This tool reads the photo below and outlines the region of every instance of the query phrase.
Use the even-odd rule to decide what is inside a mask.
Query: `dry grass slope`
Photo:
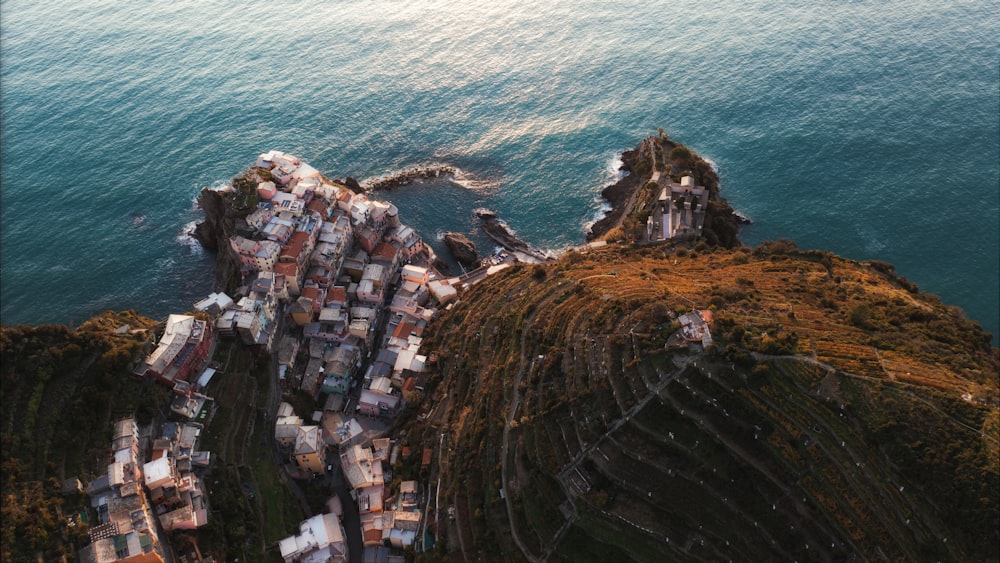
[[[512,268],[477,285],[435,325],[427,343],[440,354],[436,400],[451,404],[445,427],[452,445],[442,492],[460,505],[465,554],[489,559],[576,560],[588,553],[637,560],[892,558],[912,560],[997,558],[997,446],[998,354],[978,326],[883,268],[773,244],[756,249],[684,251],[661,247],[627,248],[614,245],[584,253],[572,252],[540,273],[530,267]],[[713,310],[716,347],[706,354],[671,345],[677,315],[692,309]]]

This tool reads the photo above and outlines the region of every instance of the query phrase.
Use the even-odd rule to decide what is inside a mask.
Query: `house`
[[[693,176],[684,176],[679,183],[671,183],[662,189],[647,223],[647,233],[651,240],[665,240],[685,236],[698,237],[701,233],[709,197],[709,193],[704,187],[695,185]]]
[[[415,230],[408,226],[401,225],[390,232],[388,237],[390,241],[399,251],[402,259],[410,260],[424,249],[422,240]]]
[[[427,286],[431,294],[437,301],[442,306],[457,299],[457,290],[451,283],[449,280],[435,280],[428,282]]]
[[[192,316],[171,314],[167,320],[164,332],[157,347],[136,370],[136,374],[142,376],[150,374],[171,387],[179,380],[188,381],[203,362],[212,343],[211,325]]]
[[[318,264],[310,267],[307,271],[305,278],[306,282],[311,284],[318,289],[322,289],[325,296],[326,290],[333,282],[335,272],[330,268],[322,264]],[[318,302],[322,303],[322,299]]]
[[[289,314],[296,325],[301,326],[311,323],[314,319],[315,312],[313,299],[303,295],[298,298],[290,305],[288,310]]]
[[[275,441],[282,446],[289,446],[295,443],[302,421],[299,417],[294,415],[292,408],[288,403],[282,402],[279,407],[275,423]]]
[[[305,285],[302,289],[301,296],[311,299],[314,313],[317,314],[321,311],[326,300],[326,295],[328,291],[325,287],[319,287],[311,280],[306,280]]]
[[[275,274],[283,275],[285,280],[288,293],[290,297],[297,297],[300,295],[304,276],[304,273],[296,262],[280,262],[274,265],[273,270]]]
[[[294,262],[300,267],[304,266],[312,250],[311,238],[309,233],[297,230],[291,236],[279,255],[278,262]]]
[[[307,471],[318,474],[323,472],[325,468],[326,442],[323,440],[321,426],[299,426],[292,453],[294,461],[300,470]]]
[[[358,299],[376,305],[380,305],[384,302],[384,297],[388,284],[390,270],[381,264],[376,263],[372,263],[365,266],[357,291]]]
[[[678,320],[681,325],[681,331],[684,337],[688,342],[701,344],[705,348],[710,347],[713,343],[710,329],[708,323],[711,321],[712,315],[711,311],[693,311],[680,316]]]
[[[307,209],[318,214],[323,221],[330,217],[331,209],[330,204],[324,198],[315,198],[307,205]]]
[[[348,549],[343,528],[337,515],[330,513],[316,515],[304,521],[300,525],[298,534],[280,540],[278,544],[280,553],[285,563],[346,563],[349,559]]]
[[[392,528],[388,530],[388,539],[391,545],[399,550],[410,546],[414,543],[421,516],[420,511],[394,511],[392,514]],[[385,532],[383,536],[385,539]]]
[[[196,310],[202,312],[206,312],[214,318],[234,305],[234,300],[222,292],[217,293],[213,292],[206,298],[194,304]]]
[[[261,200],[271,200],[277,192],[276,183],[269,181],[258,183],[257,189],[258,191],[258,195]]]
[[[277,353],[278,366],[286,366],[286,370],[294,367],[297,355],[300,348],[300,341],[295,337],[286,335],[279,341]]]
[[[269,295],[275,301],[288,299],[287,286],[284,275],[266,271],[259,272],[249,285],[250,296],[255,301],[265,301]]]
[[[346,394],[349,388],[353,368],[357,358],[357,350],[349,346],[338,346],[329,353],[323,369],[325,377],[322,390],[327,393]]]
[[[281,249],[281,245],[271,240],[255,241],[237,235],[230,238],[230,246],[241,261],[241,270],[245,275],[253,271],[271,271],[278,260]]]
[[[358,404],[360,413],[369,416],[393,416],[400,410],[400,397],[381,390],[364,389],[361,393]],[[385,377],[377,379],[388,381]]]
[[[405,265],[402,269],[401,274],[403,281],[407,281],[415,283],[419,285],[427,285],[429,278],[429,271],[427,268],[413,265]]]
[[[70,478],[62,481],[60,488],[60,495],[67,495],[82,494],[84,491],[82,483],[78,478]]]
[[[365,267],[368,263],[369,259],[368,253],[362,250],[358,250],[354,255],[344,260],[343,267],[344,273],[348,275],[353,282],[359,282],[364,272]]]
[[[354,445],[344,450],[340,455],[343,474],[352,489],[358,489],[378,484],[384,484],[382,461],[375,458],[371,448],[364,448],[358,445]]]
[[[354,237],[359,247],[367,253],[371,253],[377,245],[380,239],[379,235],[374,228],[367,224],[363,224],[354,229]]]
[[[399,249],[386,242],[382,242],[373,248],[371,255],[371,261],[382,265],[387,268],[390,272],[395,271],[399,263]]]
[[[343,286],[338,285],[330,288],[327,293],[325,306],[329,307],[345,307],[348,303],[347,288]]]
[[[294,231],[293,227],[288,223],[292,222],[282,220],[277,217],[273,217],[263,228],[261,234],[268,240],[283,245],[287,244]]]

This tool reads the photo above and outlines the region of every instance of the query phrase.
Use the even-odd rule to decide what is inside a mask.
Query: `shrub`
[[[546,269],[541,265],[536,265],[533,270],[532,275],[533,279],[540,282],[545,280],[547,275]]]
[[[681,161],[685,162],[691,159],[692,155],[689,149],[683,146],[676,146],[669,154],[669,158],[674,161]]]
[[[867,328],[871,315],[871,310],[865,303],[860,303],[851,308],[848,314],[848,318],[852,325],[861,328]]]

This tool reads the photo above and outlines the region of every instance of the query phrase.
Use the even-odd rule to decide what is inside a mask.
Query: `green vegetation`
[[[130,375],[141,356],[155,322],[131,312],[102,314],[74,329],[59,325],[0,327],[3,429],[0,435],[3,477],[2,490],[2,561],[37,561],[39,553],[47,560],[73,555],[72,540],[86,537],[86,523],[69,526],[68,517],[85,513],[89,504],[84,495],[59,496],[60,482],[75,477],[85,483],[107,468],[113,419],[122,414],[135,413],[141,422],[148,423],[167,401],[169,391]]]

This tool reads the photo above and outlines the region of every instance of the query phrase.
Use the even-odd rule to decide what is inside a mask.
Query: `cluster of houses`
[[[163,563],[170,548],[161,543],[156,524],[164,531],[194,529],[207,523],[208,513],[202,484],[196,472],[210,464],[209,453],[195,450],[201,427],[195,424],[164,423],[161,436],[153,441],[151,460],[144,462],[138,427],[133,417],[126,417],[115,421],[112,445],[113,459],[107,467],[107,472],[89,483],[85,490],[97,515],[97,523],[88,530],[90,542],[78,551],[79,560],[86,563]]]
[[[411,546],[420,517],[415,505],[383,512],[382,462],[388,462],[387,439],[367,430],[357,417],[387,420],[399,413],[407,401],[417,399],[425,388],[427,356],[420,353],[423,331],[439,308],[457,299],[457,280],[443,278],[428,266],[434,255],[412,228],[402,223],[395,205],[370,199],[322,176],[316,169],[289,154],[272,151],[260,155],[246,177],[257,183],[258,207],[239,224],[229,246],[239,259],[244,281],[238,301],[216,293],[195,307],[214,316],[214,328],[219,337],[240,338],[245,344],[263,346],[275,355],[282,386],[305,393],[324,409],[305,422],[284,402],[275,416],[274,440],[287,452],[292,475],[307,478],[325,473],[327,453],[339,447],[344,475],[368,476],[356,483],[349,477],[361,508],[366,546]],[[281,542],[282,554],[287,560],[323,560],[347,556],[330,515],[317,515],[302,523],[300,533]],[[283,323],[302,336],[280,335],[275,328]],[[410,497],[415,495],[416,483],[408,483]],[[376,444],[374,451],[360,444]]]
[[[456,281],[439,278],[417,262],[429,262],[430,252],[414,229],[401,223],[395,205],[370,199],[322,176],[316,169],[287,153],[272,151],[260,155],[247,177],[257,182],[258,208],[243,220],[229,244],[239,259],[246,283],[237,302],[217,293],[198,305],[200,310],[215,309],[215,330],[222,337],[238,337],[247,344],[276,348],[282,385],[296,387],[318,401],[323,396],[339,396],[342,408],[355,380],[364,375],[364,391],[354,410],[369,416],[392,416],[401,410],[403,395],[419,392],[425,357],[418,353],[422,331],[439,306],[457,298]],[[277,337],[275,328],[282,317],[302,330],[302,339]],[[366,373],[358,373],[365,361],[372,362]]]
[[[371,446],[356,444],[340,449],[340,464],[344,477],[358,506],[363,544],[363,554],[349,554],[343,527],[338,515],[339,510],[329,513],[315,515],[301,523],[298,533],[280,540],[278,546],[285,563],[304,562],[388,561],[403,560],[400,556],[391,554],[392,549],[401,550],[414,544],[421,520],[421,513],[418,507],[417,481],[403,481],[396,492],[391,495],[386,482],[392,478],[389,470],[390,450],[398,456],[398,448],[393,450],[393,443],[388,437],[371,440]]]
[[[162,436],[152,441],[150,461],[141,464],[134,420],[116,425],[115,462],[88,489],[103,521],[91,531],[93,542],[80,552],[85,561],[162,562],[165,558],[155,530],[194,529],[207,523],[208,512],[198,470],[209,465],[209,453],[194,450],[201,425],[190,421],[203,417],[211,398],[202,393],[215,371],[209,368],[197,374],[213,351],[215,338],[232,339],[275,354],[282,386],[303,392],[325,407],[306,423],[284,402],[275,417],[275,441],[288,453],[293,476],[308,479],[329,470],[327,455],[339,447],[341,467],[359,505],[366,551],[413,546],[420,520],[416,482],[407,482],[389,498],[382,463],[388,463],[390,442],[379,429],[367,429],[358,419],[387,421],[400,412],[406,402],[418,399],[425,388],[428,357],[420,353],[423,332],[439,308],[457,299],[459,279],[446,279],[431,268],[433,253],[413,229],[401,223],[395,205],[372,200],[322,176],[316,169],[289,154],[272,151],[261,155],[245,177],[257,183],[258,208],[238,222],[229,246],[239,261],[243,278],[235,298],[216,292],[195,304],[193,315],[169,315],[154,349],[135,370],[136,376],[153,377],[174,390],[170,411],[186,422],[165,424]],[[280,542],[285,561],[348,561],[343,529],[336,514],[320,514],[301,523],[299,533]],[[382,561],[385,553],[365,553]]]
[[[391,479],[388,468],[382,464],[389,465],[392,442],[387,438],[372,440],[372,447],[364,447],[357,444],[342,450],[340,454],[341,467],[345,479],[352,489],[359,508],[363,542],[366,550],[375,550],[380,546],[389,546],[399,550],[414,545],[422,514],[417,505],[417,481],[403,481],[398,491],[390,496],[391,492],[386,485],[386,479]]]

